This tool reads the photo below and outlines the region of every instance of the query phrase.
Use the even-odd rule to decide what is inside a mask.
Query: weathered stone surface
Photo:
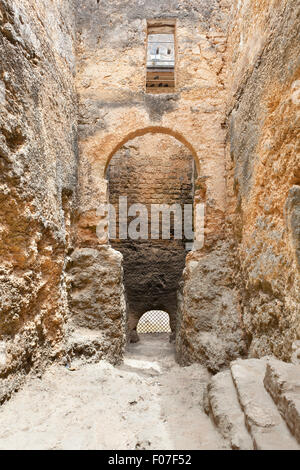
[[[253,445],[252,440],[246,428],[244,414],[239,403],[237,393],[232,378],[230,370],[226,370],[215,375],[211,380],[208,386],[208,397],[210,410],[214,421],[219,431],[225,439],[229,441],[231,448],[235,450],[253,450]]]
[[[255,449],[260,450],[275,450],[300,449],[300,447],[295,439],[291,434],[286,424],[282,419],[280,414],[276,406],[271,397],[264,387],[263,382],[266,370],[267,358],[265,359],[259,359],[237,360],[231,364],[231,372],[241,406],[245,415],[246,424],[252,437]]]
[[[292,433],[296,438],[300,445],[300,365],[289,364],[273,359],[268,359],[264,381],[265,388],[269,392],[290,429]]]
[[[126,307],[123,283],[122,254],[107,246],[101,246],[97,249],[85,248],[75,250],[68,266],[68,275],[70,284],[69,297],[69,305],[71,316],[71,321],[75,329],[76,344],[73,349],[77,351],[82,347],[78,345],[79,329],[76,333],[76,328],[84,328],[96,331],[99,336],[104,335],[103,345],[99,345],[100,350],[106,351],[108,355],[107,359],[115,361],[121,360],[125,341],[125,329]],[[96,350],[96,360],[99,354]],[[87,338],[89,344],[91,339]]]
[[[115,154],[126,144],[138,137],[156,134],[166,134],[173,137],[186,146],[194,157],[201,184],[197,191],[197,202],[206,204],[205,233],[207,243],[211,246],[224,236],[225,199],[224,157],[225,135],[224,123],[226,92],[224,84],[227,23],[229,3],[204,0],[191,3],[172,1],[168,3],[142,1],[98,3],[90,0],[78,2],[77,26],[78,30],[78,66],[76,80],[79,97],[80,197],[80,218],[87,222],[80,236],[86,246],[94,247],[99,243],[95,234],[96,209],[103,198],[101,187],[107,166]],[[189,320],[183,321],[180,328],[187,328],[177,350],[178,359],[184,364],[202,360],[215,372],[245,350],[239,327],[239,318],[236,294],[229,288],[222,289],[222,294],[218,295],[213,285],[215,300],[206,300],[205,315],[211,323],[210,334],[207,338],[206,328],[201,328],[202,340],[197,330],[188,327]],[[147,19],[176,17],[176,88],[173,94],[155,94],[146,92],[145,73],[145,63]],[[203,274],[205,286],[209,289],[212,276],[201,270],[200,262],[199,273],[201,280],[195,278],[194,290],[201,287]],[[152,295],[157,278],[164,273],[158,273],[149,289],[149,302],[156,300],[156,292]],[[160,307],[168,311],[173,308],[164,305],[169,301],[175,306],[173,292],[171,300],[161,296]],[[226,330],[229,335],[226,341],[222,331],[226,322],[233,325],[233,332]],[[190,314],[198,316],[201,305],[200,301]],[[137,292],[147,280],[147,273],[138,283]],[[183,289],[183,302],[189,303],[187,289]],[[227,262],[225,254],[223,260],[227,271]],[[191,343],[190,350],[184,346]],[[216,325],[218,332],[212,332]]]
[[[0,400],[21,384],[23,375],[36,367],[42,368],[47,360],[55,355],[56,344],[63,338],[63,326],[68,313],[65,277],[65,256],[72,246],[71,222],[74,214],[77,178],[77,114],[75,89],[73,83],[75,66],[74,45],[74,31],[75,17],[73,1],[47,0],[40,3],[30,0],[0,0],[0,7],[0,246],[0,341],[5,343],[6,353],[1,365],[0,378],[3,382]]]
[[[224,150],[225,129],[221,126],[224,120],[225,101],[223,51],[218,47],[226,42],[226,22],[228,7],[224,1],[220,10],[218,1],[203,0],[187,4],[171,0],[168,4],[156,1],[134,0],[129,3],[120,1],[96,3],[92,0],[78,1],[77,22],[79,40],[76,83],[79,96],[80,164],[80,192],[81,218],[88,211],[95,211],[102,199],[99,189],[105,175],[106,168],[113,155],[128,141],[145,134],[161,133],[171,135],[187,146],[194,156],[198,168],[206,179],[206,197],[210,207],[207,220],[207,233],[215,236],[223,229],[219,222],[224,216],[225,205]],[[174,94],[154,94],[146,92],[145,69],[147,19],[171,17],[178,19],[176,30],[177,57],[176,74],[176,89]],[[85,230],[93,233],[93,224]]]
[[[234,273],[230,264],[229,246],[224,242],[217,242],[213,248],[204,250],[201,254],[191,252],[188,256],[183,276],[182,288],[179,297],[179,309],[178,313],[176,347],[177,358],[181,364],[188,364],[194,362],[199,362],[206,365],[210,371],[217,372],[227,366],[235,358],[245,355],[247,351],[240,322],[238,293],[233,289],[233,279]]]
[[[259,357],[270,354],[284,360],[291,360],[292,343],[300,337],[300,303],[299,236],[299,184],[300,180],[299,127],[299,79],[300,75],[299,62],[300,6],[298,0],[271,1],[267,2],[236,0],[232,4],[227,47],[228,75],[226,82],[228,87],[228,140],[226,166],[228,197],[227,215],[235,234],[242,281],[240,285],[243,324],[246,330],[250,345],[249,352],[252,357]]]
[[[292,345],[292,351],[291,362],[296,365],[300,365],[300,340],[296,340]]]

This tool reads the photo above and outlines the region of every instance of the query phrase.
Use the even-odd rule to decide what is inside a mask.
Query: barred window
[[[137,333],[162,333],[164,332],[171,333],[169,316],[167,312],[157,310],[153,310],[147,312],[141,317],[137,326]]]

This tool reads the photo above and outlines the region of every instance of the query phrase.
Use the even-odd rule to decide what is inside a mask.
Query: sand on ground
[[[205,368],[197,364],[187,367],[180,367],[174,360],[174,345],[168,342],[168,333],[141,335],[141,341],[128,347],[123,364],[115,367],[104,361],[94,364],[87,364],[78,360],[73,362],[71,369],[57,364],[50,367],[41,378],[30,378],[21,390],[0,408],[0,449],[94,449],[133,450],[138,449],[163,450],[220,449],[227,447],[202,407],[203,393],[209,379],[209,374]]]

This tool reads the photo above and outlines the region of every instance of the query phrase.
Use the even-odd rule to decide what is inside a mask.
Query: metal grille
[[[137,333],[152,333],[171,332],[170,326],[169,315],[163,311],[153,310],[147,312],[141,317],[137,326]]]

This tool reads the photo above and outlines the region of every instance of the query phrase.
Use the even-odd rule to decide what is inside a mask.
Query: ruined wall
[[[73,41],[74,25],[74,11],[72,1],[0,0],[0,7],[0,247],[0,402],[22,381],[22,374],[34,367],[41,367],[48,357],[56,355],[56,345],[62,337],[64,323],[68,312],[66,297],[65,258],[72,244],[71,226],[77,179],[77,130],[76,99],[73,84],[75,70]]]
[[[252,357],[272,353],[283,359],[290,359],[293,342],[300,338],[299,311],[299,267],[300,171],[298,142],[300,89],[298,49],[300,5],[298,0],[208,0],[178,1],[140,0],[105,2],[94,0],[40,0],[0,0],[0,263],[0,376],[2,380],[0,401],[21,383],[23,373],[58,355],[68,315],[72,315],[71,330],[74,334],[67,346],[70,356],[80,350],[116,361],[121,358],[125,340],[125,304],[123,284],[122,256],[109,246],[107,238],[100,241],[95,231],[101,218],[97,213],[98,204],[108,201],[106,169],[113,156],[121,159],[127,143],[138,137],[162,142],[173,137],[182,143],[194,159],[198,175],[195,187],[195,203],[205,203],[205,236],[203,248],[188,255],[179,294],[177,358],[184,365],[198,360],[216,372],[236,356],[245,354],[247,341]],[[176,86],[174,94],[153,94],[146,92],[146,61],[147,19],[176,18]],[[75,81],[74,37],[75,16],[77,69]],[[79,126],[79,157],[77,150],[77,117]],[[167,171],[166,183],[170,184],[172,172]],[[86,333],[88,348],[80,339]],[[76,207],[76,187],[79,191],[79,203]],[[72,229],[73,221],[77,225],[76,235]],[[241,326],[247,331],[246,343]],[[79,103],[78,113],[74,81]]]
[[[126,141],[149,132],[159,132],[174,136],[188,147],[194,155],[206,189],[206,199],[209,203],[207,232],[221,231],[225,208],[224,151],[225,129],[221,128],[224,118],[224,110],[223,55],[225,51],[224,24],[227,17],[226,1],[221,2],[225,9],[220,9],[220,2],[206,0],[187,2],[133,1],[98,2],[94,0],[77,1],[77,27],[78,31],[77,52],[78,61],[77,86],[79,99],[80,171],[80,203],[79,240],[82,245],[97,243],[95,236],[93,241],[94,228],[97,224],[96,209],[105,196],[104,179],[106,167],[111,157]],[[146,92],[146,59],[147,19],[176,18],[176,93],[156,95]]]
[[[109,182],[109,199],[116,209],[117,238],[111,240],[111,245],[123,254],[124,274],[124,282],[128,307],[130,329],[135,328],[139,319],[146,311],[153,309],[167,311],[171,317],[171,328],[175,330],[177,306],[177,293],[178,285],[185,263],[185,258],[187,253],[185,243],[189,241],[183,238],[175,239],[174,226],[174,217],[170,217],[170,239],[163,240],[161,227],[156,240],[151,235],[151,220],[153,231],[154,223],[151,217],[151,205],[168,204],[178,204],[180,211],[184,212],[184,204],[193,204],[194,160],[189,150],[173,138],[162,134],[155,134],[136,138],[129,142],[112,157],[107,172],[107,178]],[[120,217],[119,208],[119,200],[120,196],[127,196],[128,210],[132,204],[141,203],[147,211],[146,229],[147,235],[141,239],[135,240],[129,237],[125,239],[120,239],[119,226]],[[138,214],[132,217],[128,217],[128,227]],[[181,217],[180,224],[184,236],[184,229]],[[139,226],[136,230],[141,231],[143,227]]]
[[[210,245],[211,239],[206,241],[201,251],[188,253],[186,265],[178,294],[178,305],[176,345],[176,354],[178,362],[182,365],[187,365],[197,361],[203,364],[213,373],[227,367],[231,361],[238,357],[247,356],[247,344],[241,321],[240,306],[240,292],[236,284],[236,273],[238,264],[235,254],[232,234],[228,229],[222,238],[218,236]]]
[[[204,362],[216,362],[222,366],[239,353],[241,336],[238,307],[231,310],[237,336],[227,347],[226,332],[219,328],[222,346],[218,351],[225,355],[225,360],[211,361],[218,335],[210,342],[218,317],[228,315],[221,302],[216,312],[216,300],[221,298],[216,288],[215,296],[209,296],[208,292],[214,279],[207,273],[214,270],[214,249],[218,250],[226,237],[225,226],[225,214],[226,208],[224,151],[226,131],[224,124],[226,95],[225,82],[225,61],[228,12],[231,2],[225,0],[219,1],[199,0],[190,2],[137,1],[98,2],[93,0],[84,1],[78,0],[77,26],[78,30],[77,54],[78,60],[77,87],[79,97],[80,201],[78,228],[78,246],[97,248],[100,242],[96,235],[96,229],[99,219],[96,213],[98,205],[107,200],[105,172],[110,159],[125,144],[136,137],[152,133],[163,133],[174,137],[184,144],[194,156],[199,177],[196,183],[195,203],[205,203],[205,250],[200,254],[194,253],[189,256],[188,263],[201,263],[210,252],[209,270],[199,268],[199,275],[185,280],[183,287],[182,306],[178,320],[180,334],[177,345],[177,358],[184,364],[195,361]],[[173,94],[156,94],[146,93],[146,57],[147,19],[157,19],[176,18],[176,88]],[[190,308],[187,285],[196,294],[200,285],[207,300],[204,309],[202,298],[196,296],[193,301],[193,309]],[[200,319],[203,311],[205,318],[213,318],[208,324],[205,319],[197,323],[199,328],[194,328],[192,317]],[[209,347],[202,348],[204,335],[199,335],[203,330],[209,335]],[[228,299],[235,284],[224,280]],[[222,245],[224,261],[230,243]],[[222,278],[222,269],[218,268],[217,277]]]
[[[240,263],[240,290],[242,294],[242,320],[247,332],[251,356],[274,354],[281,359],[290,360],[292,341],[299,339],[300,331],[299,289],[300,197],[299,120],[300,91],[299,58],[299,25],[300,5],[298,0],[266,1],[241,0],[233,2],[228,41],[228,103],[227,107],[228,121],[228,141],[226,162],[228,179],[228,220],[235,232],[236,248]]]

